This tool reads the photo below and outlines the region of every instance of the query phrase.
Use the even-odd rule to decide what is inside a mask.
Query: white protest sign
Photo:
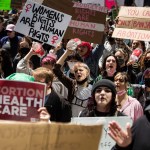
[[[95,4],[99,4],[101,6],[105,6],[105,0],[82,0],[82,3],[88,3]]]
[[[71,16],[63,13],[59,11],[55,10],[39,4],[32,1],[28,0],[25,5],[21,14],[18,20],[16,25],[15,30],[16,31],[32,38],[37,40],[54,46],[59,42],[61,41],[63,37],[71,19]]]
[[[104,124],[103,128],[102,135],[101,139],[99,143],[99,149],[97,150],[109,150],[115,145],[115,141],[108,135],[108,125],[110,121],[114,121],[118,122],[120,126],[121,126],[124,130],[127,122],[129,122],[132,126],[132,121],[130,117],[124,116],[122,117],[78,117],[78,118],[76,117],[72,118],[71,122],[79,125],[83,124],[81,125],[92,125],[100,123]]]

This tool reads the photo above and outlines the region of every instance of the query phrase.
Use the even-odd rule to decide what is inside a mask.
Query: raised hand
[[[131,144],[132,140],[131,128],[129,123],[127,123],[126,127],[126,131],[125,131],[122,129],[121,128],[118,123],[114,122],[116,121],[111,121],[113,122],[110,122],[108,128],[109,126],[109,131],[108,133],[113,140],[116,141],[117,145],[119,145],[121,147],[126,147]]]

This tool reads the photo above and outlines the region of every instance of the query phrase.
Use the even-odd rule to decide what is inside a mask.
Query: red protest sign
[[[45,84],[38,83],[32,82],[15,81],[5,80],[0,80],[0,119],[5,120],[27,121],[35,121],[39,120],[39,115],[37,111],[40,107],[44,106],[45,94]]]

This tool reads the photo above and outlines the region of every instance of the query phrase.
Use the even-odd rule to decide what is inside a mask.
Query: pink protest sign
[[[115,0],[105,0],[105,6],[109,9],[110,9],[114,6],[116,6]]]
[[[7,80],[0,80],[0,119],[5,120],[27,121],[38,121],[39,119],[39,114],[37,111],[40,107],[44,106],[45,94],[45,84],[38,83],[32,82],[13,81]]]

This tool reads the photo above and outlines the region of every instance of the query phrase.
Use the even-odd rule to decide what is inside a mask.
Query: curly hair
[[[144,61],[148,53],[149,55],[150,51],[150,47],[148,50],[144,52],[139,62],[140,68],[141,70],[145,70],[146,68],[144,64]]]

